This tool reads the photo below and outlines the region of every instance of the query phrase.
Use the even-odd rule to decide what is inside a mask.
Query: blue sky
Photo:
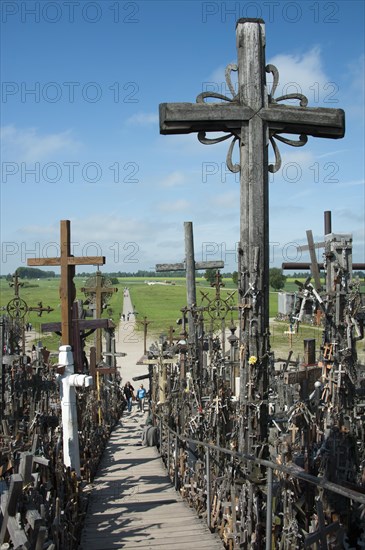
[[[2,1],[1,185],[1,273],[6,274],[25,264],[28,257],[58,255],[59,219],[71,219],[73,255],[106,255],[105,271],[131,271],[153,268],[155,263],[182,261],[184,256],[183,221],[193,221],[196,259],[224,259],[227,271],[236,269],[236,243],[239,238],[239,180],[224,167],[228,142],[209,147],[199,143],[195,134],[180,136],[159,136],[158,107],[161,102],[194,102],[198,94],[208,89],[229,95],[224,78],[224,66],[236,61],[235,24],[238,17],[262,17],[266,24],[266,62],[276,64],[281,77],[277,95],[298,91],[305,93],[312,107],[344,108],[346,115],[346,134],[344,140],[310,139],[305,147],[295,148],[280,144],[283,167],[270,180],[270,268],[285,261],[307,259],[296,252],[296,244],[306,243],[306,230],[311,228],[316,240],[323,240],[323,212],[331,209],[333,232],[354,234],[354,261],[365,262],[364,211],[364,5],[363,1],[312,2],[195,2],[127,1]]]

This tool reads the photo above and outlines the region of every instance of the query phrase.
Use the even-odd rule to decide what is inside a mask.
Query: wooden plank
[[[78,257],[68,256],[68,265],[72,266],[83,265],[104,265],[106,260],[105,257],[92,256]],[[49,258],[31,258],[27,260],[27,265],[40,267],[41,266],[61,266],[61,259],[56,257],[51,257]]]
[[[78,319],[78,328],[81,330],[101,328],[114,328],[115,324],[111,320],[107,319]],[[59,332],[61,329],[61,322],[50,322],[48,323],[41,323],[41,332]]]
[[[220,269],[224,268],[224,262],[222,261],[205,261],[203,262],[195,262],[195,270],[218,269]]]
[[[272,130],[284,133],[295,134],[304,134],[324,138],[332,138],[336,139],[344,137],[345,131],[345,112],[341,109],[300,107],[287,105],[272,104],[267,108],[260,109],[260,115],[268,124]]]
[[[186,269],[186,263],[172,263],[170,264],[156,264],[155,269],[156,272],[183,271],[187,270]],[[211,260],[213,261],[195,262],[195,271],[211,269],[220,269],[224,268],[224,262],[219,260],[215,261]]]
[[[177,263],[173,264],[156,264],[155,269],[156,272],[178,271],[185,271],[185,264],[183,263]]]
[[[254,114],[253,110],[246,106],[232,103],[227,104],[217,103],[162,103],[159,108],[160,118],[160,133],[165,135],[172,134],[179,134],[204,131],[224,131],[225,127],[227,132],[233,129],[240,129],[244,120],[248,121]]]
[[[80,550],[105,550],[105,548],[146,548],[176,550],[197,547],[204,549],[223,549],[223,545],[220,541],[185,503],[173,487],[166,473],[156,448],[140,446],[139,425],[142,419],[136,424],[132,416],[127,416],[113,432],[101,461],[94,483],[94,487],[91,493],[83,531],[81,537]]]
[[[282,265],[282,269],[285,270],[306,270],[310,269],[311,265],[310,263],[306,262],[283,262]],[[353,271],[355,271],[360,270],[360,271],[365,269],[365,263],[353,263],[352,265]],[[324,270],[324,264],[322,263],[318,263],[318,266],[320,270]]]

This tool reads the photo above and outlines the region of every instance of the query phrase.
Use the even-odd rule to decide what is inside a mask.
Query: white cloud
[[[186,182],[186,176],[180,171],[174,171],[169,174],[163,178],[160,182],[160,187],[171,188],[183,184]]]
[[[72,136],[71,130],[64,131],[59,133],[40,135],[38,129],[32,128],[18,129],[13,124],[0,128],[0,134],[2,142],[2,156],[10,161],[24,161],[35,162],[43,160],[52,155],[58,154],[60,152],[73,152],[81,145]]]
[[[279,54],[270,59],[269,63],[275,65],[279,72],[279,81],[275,96],[276,97],[292,93],[299,93],[305,95],[308,99],[308,105],[315,107],[327,102],[326,107],[333,107],[337,105],[328,104],[329,100],[334,100],[337,104],[338,100],[338,86],[328,78],[322,68],[321,51],[317,45],[307,52],[296,54]],[[268,75],[267,80],[270,84],[269,89],[271,88],[272,76]],[[291,100],[285,102],[289,104],[292,103],[297,105],[298,101]]]
[[[180,199],[173,201],[160,203],[158,207],[161,211],[172,212],[180,212],[186,210],[190,208],[190,202],[184,199]]]
[[[233,208],[238,209],[239,207],[239,190],[235,191],[228,192],[211,198],[211,203],[215,206],[221,209],[229,209]]]
[[[294,54],[278,54],[266,62],[275,65],[279,72],[279,83],[275,95],[275,97],[292,93],[300,93],[306,96],[309,101],[309,105],[314,107],[319,105],[325,103],[327,107],[336,107],[339,100],[337,83],[331,81],[325,73],[322,67],[321,50],[316,46],[309,50],[310,51]],[[213,91],[231,98],[231,93],[225,79],[225,66],[218,66],[202,84],[202,91]],[[237,72],[233,71],[231,73],[232,84],[236,92],[238,90],[237,77]],[[268,72],[267,77],[268,89],[271,90],[272,77]],[[286,100],[287,104],[293,104],[298,105],[298,100]]]
[[[139,112],[141,113],[136,113],[134,114],[126,120],[127,124],[135,124],[141,126],[153,125],[158,124],[159,120],[159,115],[156,113],[149,113]]]

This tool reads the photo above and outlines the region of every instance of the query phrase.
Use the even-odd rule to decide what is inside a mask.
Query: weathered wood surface
[[[61,220],[60,225],[60,256],[49,258],[31,258],[27,260],[27,265],[36,267],[45,266],[61,266],[61,275],[60,290],[62,329],[62,345],[72,344],[72,304],[76,295],[73,279],[75,272],[75,266],[80,265],[105,265],[105,257],[92,256],[88,257],[74,257],[71,253],[71,245],[70,224],[70,220]]]
[[[195,262],[194,267],[196,271],[200,270],[213,269],[219,269],[224,268],[224,261],[213,261]],[[186,271],[186,263],[176,263],[174,264],[156,264],[155,268],[156,272],[177,271]]]
[[[92,550],[149,548],[179,550],[195,548],[210,549],[218,548],[223,549],[223,545],[217,536],[211,533],[203,521],[198,518],[195,512],[186,505],[180,496],[174,489],[166,473],[161,460],[155,447],[145,447],[140,444],[143,421],[146,415],[132,412],[130,416],[125,417],[112,434],[105,451],[94,482],[81,539],[80,550]]]

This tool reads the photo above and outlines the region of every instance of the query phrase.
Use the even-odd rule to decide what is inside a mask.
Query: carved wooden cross
[[[119,291],[117,287],[103,286],[105,280],[100,271],[96,271],[96,277],[95,284],[87,287],[82,287],[80,290],[86,294],[93,294],[95,297],[95,303],[94,318],[100,319],[102,314],[103,298],[103,294],[111,294]],[[96,350],[96,358],[97,362],[101,360],[102,344],[102,333],[100,329],[97,329],[96,332],[95,344]]]
[[[70,220],[61,220],[60,225],[60,257],[40,258],[27,259],[27,265],[32,266],[61,266],[61,272],[60,295],[61,305],[62,345],[69,345],[72,341],[72,305],[76,295],[73,279],[76,265],[101,265],[105,264],[105,257],[99,257],[95,256],[87,257],[74,257],[71,253],[70,224]]]
[[[187,299],[187,304],[189,309],[188,314],[188,319],[189,337],[191,340],[194,336],[194,328],[193,317],[190,309],[196,305],[196,294],[195,273],[197,270],[216,269],[224,268],[224,261],[217,261],[195,262],[194,251],[193,231],[192,222],[184,222],[185,242],[185,263],[169,264],[156,264],[156,272],[171,271],[186,271]]]
[[[275,172],[280,168],[281,160],[275,139],[292,146],[303,146],[310,136],[328,138],[342,138],[344,134],[344,113],[341,109],[308,108],[306,97],[301,94],[290,94],[274,98],[279,79],[276,67],[265,64],[265,27],[263,19],[239,19],[236,28],[238,63],[229,65],[226,70],[226,81],[233,97],[227,97],[217,93],[203,92],[197,98],[197,103],[165,103],[160,105],[160,134],[177,134],[198,132],[198,139],[206,145],[232,138],[227,157],[227,166],[233,172],[240,172],[240,233],[239,288],[242,304],[250,306],[243,309],[240,338],[245,350],[241,362],[241,380],[240,399],[242,403],[247,403],[244,375],[250,357],[255,356],[258,360],[256,366],[258,374],[254,394],[262,403],[257,438],[262,441],[267,438],[267,406],[266,401],[268,394],[269,310],[269,292],[268,171]],[[248,426],[246,440],[239,446],[248,453],[251,447],[249,442],[253,427]],[[268,165],[268,145],[269,141],[274,149],[276,163]],[[238,94],[234,89],[231,78],[231,71],[238,71]],[[233,164],[232,154],[236,142],[239,146],[239,164]],[[265,71],[273,75],[272,89],[267,93]],[[279,105],[285,99],[298,99],[301,106]],[[207,139],[206,132],[226,132],[223,137]],[[297,141],[283,137],[282,133],[301,135]],[[227,103],[204,103],[207,97],[219,99]]]

